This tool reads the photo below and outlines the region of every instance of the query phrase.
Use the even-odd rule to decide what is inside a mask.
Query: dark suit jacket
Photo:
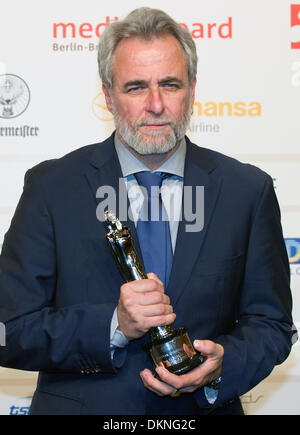
[[[140,346],[149,336],[129,343],[126,351],[117,351],[114,364],[110,355],[110,322],[119,297],[122,280],[105,242],[104,226],[96,217],[96,191],[99,186],[110,185],[118,191],[119,180],[122,176],[112,137],[102,143],[83,147],[60,159],[43,162],[26,173],[24,190],[4,242],[0,263],[0,320],[6,324],[6,347],[0,347],[0,364],[7,367],[40,372],[31,408],[31,414],[176,414],[193,413],[194,405],[206,412],[234,399],[248,391],[270,373],[275,364],[281,363],[288,355],[291,347],[291,298],[289,286],[289,266],[280,223],[280,214],[271,178],[259,169],[190,143],[188,139],[184,184],[188,186],[205,186],[205,218],[203,230],[197,233],[185,232],[185,221],[180,222],[171,276],[166,290],[177,316],[174,327],[186,325],[191,339],[211,339],[223,345],[225,350],[221,386],[215,406],[210,407],[201,389],[193,394],[184,394],[179,399],[161,398],[144,388],[138,373],[146,367],[152,368],[152,362]],[[140,252],[134,224],[129,221],[136,248]]]

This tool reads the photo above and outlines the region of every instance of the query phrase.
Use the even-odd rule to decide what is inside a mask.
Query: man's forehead
[[[144,74],[148,70],[154,70],[159,77],[159,80],[163,80],[170,76],[176,77],[181,69],[187,70],[187,63],[185,54],[181,45],[174,36],[169,34],[147,40],[140,38],[130,38],[122,40],[117,47],[114,55],[113,64],[114,75],[120,77],[125,73],[130,76],[130,81],[137,80],[148,80]],[[167,71],[169,67],[171,71]]]
[[[165,32],[160,35],[155,35],[152,37],[147,38],[142,36],[134,36],[126,38],[121,39],[117,45],[116,49],[122,45],[127,44],[132,44],[132,43],[151,46],[153,44],[165,42],[172,43],[172,44],[181,46],[180,42],[179,42],[175,36],[170,33]]]
[[[175,54],[179,57],[185,58],[184,50],[178,40],[172,34],[163,34],[163,35],[149,39],[145,39],[141,37],[126,38],[120,41],[115,50],[114,56],[114,60],[125,60],[140,61],[146,64],[151,64],[154,57],[159,60],[159,58],[164,58],[166,55]]]

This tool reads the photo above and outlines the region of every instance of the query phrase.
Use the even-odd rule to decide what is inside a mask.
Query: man
[[[280,216],[271,178],[258,169],[192,144],[184,135],[194,100],[197,58],[194,44],[188,32],[161,11],[145,8],[134,10],[124,21],[114,22],[104,33],[99,45],[99,66],[106,102],[115,119],[116,132],[103,143],[84,147],[60,159],[42,163],[26,173],[24,191],[4,243],[0,266],[0,320],[6,324],[7,346],[0,348],[0,361],[3,366],[41,371],[31,407],[31,414],[242,414],[239,397],[257,384],[288,356],[291,346],[292,325],[288,262],[280,224]],[[168,219],[172,270],[163,277],[149,266],[156,263],[153,254],[148,261],[147,244],[143,242],[149,231],[141,232],[139,212],[130,194],[128,200],[134,217],[123,224],[130,227],[138,254],[143,258],[149,278],[124,284],[106,245],[103,223],[97,219],[101,187],[109,186],[121,194],[119,179],[124,179],[126,188],[142,186],[140,174],[164,176],[161,187],[179,188],[179,208],[184,211],[187,187],[204,186],[204,225],[196,231],[188,227],[188,220],[184,212],[181,219]],[[153,327],[172,324],[176,327],[186,325],[196,350],[206,356],[205,363],[178,377],[162,366],[155,369],[141,345],[149,339],[147,332]],[[149,241],[154,247],[162,241],[158,238]]]

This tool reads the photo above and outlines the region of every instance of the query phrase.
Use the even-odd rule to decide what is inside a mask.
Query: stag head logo
[[[27,108],[29,104],[30,100],[30,92],[28,86],[23,79],[15,75],[11,74],[2,74],[0,77],[0,118],[10,119],[21,115]]]

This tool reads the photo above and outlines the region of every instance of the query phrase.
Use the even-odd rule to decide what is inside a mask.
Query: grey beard
[[[129,146],[141,155],[160,154],[166,153],[173,149],[178,142],[183,139],[190,122],[191,115],[189,109],[180,123],[176,125],[173,122],[157,119],[161,122],[168,122],[172,128],[169,134],[163,135],[157,131],[150,132],[149,137],[149,141],[145,140],[144,136],[139,131],[139,127],[143,125],[143,122],[136,124],[133,128],[131,127],[121,119],[114,106],[113,105],[112,111],[114,118],[115,126],[121,136],[128,146]]]

